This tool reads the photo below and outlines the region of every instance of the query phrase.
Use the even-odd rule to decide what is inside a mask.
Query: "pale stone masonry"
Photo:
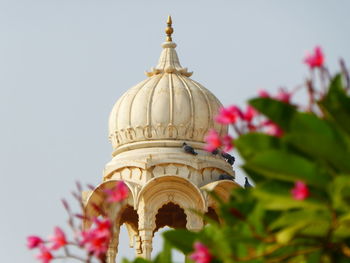
[[[136,256],[147,258],[151,257],[153,235],[158,229],[167,225],[174,228],[185,228],[195,231],[200,230],[204,224],[202,218],[192,211],[193,209],[217,219],[215,201],[207,194],[207,190],[214,191],[223,199],[227,199],[231,189],[238,186],[233,180],[218,180],[219,174],[227,174],[234,177],[233,168],[219,155],[214,155],[203,150],[205,143],[205,136],[209,129],[215,129],[221,136],[227,133],[227,127],[217,123],[213,120],[222,104],[212,93],[197,82],[189,78],[193,74],[181,66],[175,49],[176,45],[171,38],[172,28],[170,18],[166,32],[168,36],[166,42],[162,44],[163,49],[157,66],[147,73],[148,78],[131,88],[117,101],[112,110],[109,119],[109,138],[113,146],[113,158],[105,167],[103,181],[94,191],[87,193],[85,199],[87,215],[95,215],[96,211],[92,207],[92,203],[103,205],[103,197],[100,193],[101,189],[105,188],[119,180],[125,181],[130,190],[127,204],[122,210],[114,226],[114,235],[108,253],[108,263],[114,263],[117,252],[120,225],[125,224],[128,230],[130,240],[129,245],[135,248]],[[182,148],[183,141],[193,147],[199,155],[192,155],[184,152]]]

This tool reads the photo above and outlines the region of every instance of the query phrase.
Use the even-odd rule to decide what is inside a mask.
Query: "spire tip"
[[[167,35],[166,41],[168,42],[172,42],[172,38],[171,36],[174,31],[172,27],[172,19],[170,15],[169,15],[167,19],[167,29],[166,27],[165,32]]]

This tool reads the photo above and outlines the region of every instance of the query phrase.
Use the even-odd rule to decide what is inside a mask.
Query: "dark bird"
[[[252,186],[249,182],[247,177],[245,177],[245,182],[244,187],[245,189],[252,188]]]
[[[231,165],[233,165],[235,161],[235,157],[227,153],[223,152],[222,151],[221,156]]]
[[[216,155],[220,152],[219,151],[218,149],[214,149],[211,153],[214,155]]]
[[[192,154],[193,155],[197,155],[198,153],[194,151],[194,149],[190,146],[188,145],[184,142],[182,146],[182,147],[186,153]]]
[[[219,180],[230,180],[234,181],[234,177],[230,175],[226,174],[220,174],[219,176]]]

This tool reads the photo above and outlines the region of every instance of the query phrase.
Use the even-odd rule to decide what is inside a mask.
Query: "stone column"
[[[120,227],[119,225],[115,225],[113,228],[112,238],[111,239],[107,252],[107,263],[114,263],[116,262],[116,258],[118,251],[119,237],[120,231]]]
[[[142,229],[144,230],[140,230],[141,248],[142,253],[141,256],[142,257],[146,259],[151,259],[151,253],[153,248],[152,246],[153,230],[149,229]]]
[[[152,246],[153,232],[155,228],[155,213],[154,213],[145,207],[147,206],[142,202],[141,202],[138,209],[139,223],[138,221],[139,239],[141,250],[139,256],[146,259],[151,259]]]

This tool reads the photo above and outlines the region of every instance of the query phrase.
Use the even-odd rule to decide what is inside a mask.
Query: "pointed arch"
[[[171,202],[183,209],[187,218],[186,228],[193,230],[198,230],[202,228],[203,223],[201,217],[197,215],[194,211],[202,213],[206,211],[205,201],[200,189],[188,180],[177,176],[168,175],[155,178],[149,181],[141,190],[136,201],[137,212],[143,214],[140,217],[140,225],[146,224],[147,220],[147,228],[153,231],[156,227],[156,214],[161,207]]]
[[[115,187],[116,183],[121,180],[109,180],[100,184],[91,192],[87,198],[85,205],[84,212],[85,219],[83,225],[84,229],[89,228],[91,224],[91,221],[87,219],[100,216],[102,212],[106,213],[108,211],[110,204],[106,201],[107,195],[104,190],[109,190]],[[134,193],[133,188],[134,188],[132,184],[124,181],[127,186],[129,190],[128,198],[126,204],[126,205],[133,206],[134,204]]]
[[[213,182],[207,184],[200,188],[204,191],[207,192],[214,192],[220,199],[224,201],[228,201],[229,199],[230,194],[233,189],[241,187],[236,182],[229,180],[221,180]],[[217,206],[216,201],[210,194],[206,194],[206,201],[207,207],[211,207],[215,209]]]

